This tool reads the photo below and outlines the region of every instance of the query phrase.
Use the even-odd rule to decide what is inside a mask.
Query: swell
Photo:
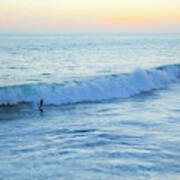
[[[30,84],[14,86],[4,87],[0,87],[0,105],[12,105],[20,103],[38,103],[41,98],[43,98],[46,105],[52,104],[53,105],[59,105],[63,104],[85,102],[89,101],[93,102],[111,99],[116,98],[125,98],[146,92],[154,90],[161,89],[166,87],[170,84],[177,81],[180,76],[180,63],[175,65],[171,65],[163,66],[157,68],[145,70],[141,69],[137,69],[133,72],[129,74],[120,74],[108,76],[100,77],[91,80],[87,80],[79,82],[69,82],[65,84]]]

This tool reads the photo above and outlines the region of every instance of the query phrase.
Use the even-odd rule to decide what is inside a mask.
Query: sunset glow
[[[149,0],[145,1],[141,0],[78,0],[28,0],[25,1],[21,0],[1,0],[0,5],[0,33],[72,33],[116,33],[129,32],[127,33],[136,32],[142,33],[161,32],[171,32],[180,33],[180,1],[176,0]]]

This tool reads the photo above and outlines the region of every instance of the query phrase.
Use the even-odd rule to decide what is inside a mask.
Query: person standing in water
[[[43,107],[42,109],[43,105],[43,99],[40,100],[39,111],[42,112],[43,112]]]

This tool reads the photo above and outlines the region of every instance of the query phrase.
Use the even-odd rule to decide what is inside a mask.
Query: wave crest
[[[63,104],[83,102],[91,101],[93,102],[111,99],[114,98],[124,98],[136,95],[141,93],[163,88],[164,88],[169,84],[177,81],[180,76],[180,65],[167,65],[169,66],[164,66],[153,69],[146,70],[140,69],[136,69],[133,73],[129,74],[123,74],[101,77],[92,80],[88,80],[80,82],[70,82],[65,85],[59,84],[31,84],[15,86],[3,87],[0,88],[0,105],[9,105],[21,103],[38,103],[41,98],[43,98],[46,105],[49,104],[58,105]]]

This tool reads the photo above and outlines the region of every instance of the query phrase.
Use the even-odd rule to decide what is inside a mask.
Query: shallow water
[[[43,114],[38,111],[38,102],[40,97],[34,96],[29,100],[27,91],[21,91],[11,85],[14,85],[19,88],[26,83],[29,87],[32,83],[36,85],[35,81],[30,83],[26,80],[31,77],[30,72],[20,78],[21,71],[13,70],[14,76],[18,79],[17,83],[11,79],[5,81],[1,79],[1,88],[0,92],[1,100],[4,100],[3,106],[0,106],[0,179],[40,180],[49,179],[57,180],[62,179],[66,180],[73,179],[96,179],[108,180],[131,179],[161,179],[176,180],[180,179],[180,98],[179,65],[171,66],[169,64],[178,64],[179,52],[176,51],[176,47],[167,51],[163,56],[165,60],[161,61],[161,54],[156,54],[157,60],[151,58],[155,55],[154,51],[159,51],[159,44],[163,47],[174,44],[178,45],[178,38],[173,35],[167,37],[163,35],[159,36],[128,36],[128,40],[123,37],[112,36],[108,35],[88,37],[81,36],[77,38],[84,38],[82,44],[76,41],[77,36],[67,36],[66,34],[65,39],[70,39],[76,42],[79,49],[85,49],[84,42],[93,49],[94,55],[90,57],[91,61],[95,61],[104,71],[99,72],[97,66],[91,67],[92,71],[88,70],[86,74],[83,73],[89,65],[89,60],[85,66],[80,63],[84,69],[80,72],[76,68],[71,72],[65,73],[66,68],[63,69],[62,76],[56,84],[60,91],[63,86],[62,82],[66,81],[70,84],[76,80],[75,84],[71,87],[76,89],[69,93],[70,98],[69,102],[64,104],[61,98],[57,96],[52,102],[43,96],[45,103]],[[104,60],[113,64],[111,68],[106,64],[97,62],[99,61],[93,57],[100,57],[102,50],[105,54],[108,46],[111,55],[112,54],[119,51],[110,45],[116,41],[116,48],[125,50],[131,48],[131,43],[135,41],[140,43],[143,38],[150,43],[148,47],[143,49],[143,54],[151,54],[152,57],[147,57],[147,62],[144,60],[142,65],[138,63],[138,70],[133,71],[136,65],[136,58],[142,59],[144,55],[138,53],[142,47],[136,51],[128,56],[132,59],[124,64],[118,63],[117,58],[121,59],[125,56],[117,55],[116,63],[111,61],[105,55]],[[38,82],[37,87],[40,87],[39,82],[51,86],[55,79],[46,80],[46,78],[36,75],[39,73],[50,73],[52,66],[46,72],[43,68],[49,65],[45,63],[50,56],[48,55],[46,60],[40,60],[40,63],[45,64],[41,70],[35,71],[34,76]],[[16,44],[16,40],[20,41],[24,38],[25,49],[26,53],[24,63],[29,63],[30,67],[35,65],[25,61],[29,58],[28,50],[30,41],[30,36],[21,37],[15,36],[5,37],[14,44]],[[31,41],[34,43],[35,39],[40,43],[43,37],[43,45],[47,48],[44,44],[44,36],[33,36]],[[74,57],[78,50],[73,51],[75,46],[68,46],[68,50]],[[13,76],[12,72],[8,72],[7,70],[11,63],[8,61],[7,69],[1,74]],[[45,92],[50,96],[52,93],[51,89],[46,88],[39,92]],[[5,51],[3,58],[13,57],[9,52]],[[124,85],[127,87],[123,93],[128,96],[122,96],[122,92],[118,93]],[[117,71],[115,67],[116,64],[124,70]],[[167,55],[172,53],[174,57],[174,61]],[[115,97],[109,95],[109,92],[117,93]],[[54,51],[55,46],[47,52],[50,54]],[[89,48],[84,56],[88,58],[88,52],[91,53]],[[82,94],[89,89],[89,96]],[[15,50],[18,56],[24,52]],[[24,100],[24,102],[17,101],[17,97]],[[122,37],[124,40],[124,45],[120,44]],[[42,52],[37,49],[38,57]],[[20,64],[18,63],[14,65],[19,69]],[[90,86],[81,86],[81,82]],[[93,41],[93,45],[89,45],[89,41]],[[87,98],[92,94],[91,101]],[[76,95],[77,102],[72,98]],[[152,53],[151,47],[156,47]],[[117,84],[110,83],[115,80]],[[111,84],[113,88],[107,89]],[[145,81],[151,79],[151,83]],[[71,74],[77,73],[76,77]],[[159,71],[156,67],[161,67]],[[153,72],[157,72],[155,77]],[[145,47],[146,43],[141,45]],[[109,67],[108,71],[104,70]],[[97,43],[97,47],[93,46]],[[163,65],[167,65],[167,69]],[[9,105],[5,103],[9,101]],[[103,47],[101,41],[103,41]]]

